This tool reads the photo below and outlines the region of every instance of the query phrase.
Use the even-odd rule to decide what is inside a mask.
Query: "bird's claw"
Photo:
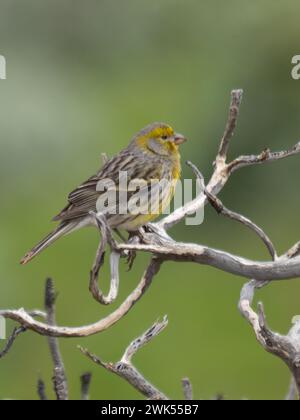
[[[132,268],[137,255],[136,251],[134,250],[129,250],[127,251],[128,253],[127,260],[126,262],[128,266],[127,272],[131,271]]]

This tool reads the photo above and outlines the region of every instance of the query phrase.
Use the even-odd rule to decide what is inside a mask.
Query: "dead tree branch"
[[[133,291],[117,309],[104,318],[101,319],[96,323],[80,327],[67,327],[53,326],[37,321],[28,313],[22,308],[18,310],[4,310],[0,311],[0,316],[17,321],[22,325],[42,335],[58,337],[84,337],[97,334],[107,329],[113,325],[126,315],[148,289],[154,277],[158,272],[162,262],[159,258],[153,257],[150,262],[142,278],[137,286]]]
[[[68,400],[68,391],[67,380],[63,361],[59,346],[58,339],[54,337],[48,336],[48,342],[54,366],[53,373],[53,383],[55,392],[58,400]],[[45,296],[45,307],[47,315],[47,324],[55,328],[56,324],[55,309],[56,294],[54,288],[54,284],[52,279],[46,279]]]
[[[295,382],[294,377],[292,376],[290,384],[288,393],[287,394],[285,400],[288,401],[292,401],[296,400],[297,390]]]
[[[268,250],[273,260],[277,260],[277,254],[274,246],[271,240],[263,230],[249,219],[244,216],[230,210],[224,206],[221,200],[214,195],[205,190],[205,193],[208,199],[213,208],[220,214],[228,218],[238,222],[244,225],[254,231],[264,243]]]
[[[167,400],[168,398],[160,391],[144,378],[142,374],[138,371],[132,363],[132,358],[138,350],[148,343],[162,331],[166,328],[168,322],[165,316],[161,322],[158,321],[153,325],[143,334],[132,342],[125,351],[120,361],[116,363],[105,363],[95,355],[91,353],[86,349],[84,349],[80,346],[78,347],[82,353],[95,363],[100,366],[124,379],[138,391],[150,400]]]
[[[40,378],[38,379],[37,388],[37,392],[40,399],[40,400],[45,401],[49,400],[48,399],[46,393],[46,389],[44,381]]]
[[[23,326],[19,327],[16,327],[8,339],[6,344],[3,349],[0,353],[0,359],[6,356],[9,352],[18,336],[27,331],[27,328]],[[28,312],[31,317],[40,317],[45,319],[46,317],[46,313],[42,311],[38,310],[34,310]]]
[[[300,396],[300,319],[295,320],[294,325],[286,336],[275,333],[269,328],[266,322],[266,318],[264,308],[262,303],[258,303],[258,310],[256,313],[251,307],[254,297],[255,289],[259,286],[255,280],[252,280],[251,282],[245,285],[242,291],[239,306],[241,313],[250,323],[255,333],[257,339],[266,351],[273,354],[283,360],[289,368],[294,378],[299,398]]]
[[[21,326],[21,327],[15,327],[5,346],[1,352],[0,353],[0,359],[7,355],[10,350],[12,347],[15,341],[19,335],[27,331],[27,330],[25,327]]]
[[[113,303],[116,299],[118,295],[119,285],[119,261],[121,256],[121,252],[117,252],[117,246],[114,240],[111,232],[105,220],[104,216],[98,215],[98,218],[95,213],[91,213],[95,219],[101,233],[101,237],[98,249],[97,250],[95,259],[94,264],[90,273],[90,283],[89,288],[95,300],[102,304],[107,305]],[[110,263],[111,269],[110,289],[107,296],[105,296],[99,287],[98,283],[99,275],[100,270],[104,262],[105,251],[108,241],[111,247]]]
[[[89,400],[89,392],[92,376],[92,374],[88,372],[86,373],[85,373],[80,377],[81,383],[81,400],[85,400],[83,401]]]
[[[189,379],[190,378],[183,378],[182,381],[182,386],[185,399],[186,400],[193,400],[193,394],[192,385]]]
[[[231,138],[233,137],[235,128],[236,128],[237,121],[239,110],[241,104],[243,93],[244,92],[240,89],[236,90],[233,90],[231,94],[231,102],[229,112],[228,120],[220,145],[217,157],[217,160],[226,160],[229,147]]]

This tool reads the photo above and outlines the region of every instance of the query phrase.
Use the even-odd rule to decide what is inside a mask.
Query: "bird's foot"
[[[134,250],[127,250],[127,258],[128,272],[131,271],[132,268],[137,255],[136,251]],[[137,233],[138,232],[129,232],[129,236],[128,239],[127,244],[138,244],[140,241],[139,237]]]

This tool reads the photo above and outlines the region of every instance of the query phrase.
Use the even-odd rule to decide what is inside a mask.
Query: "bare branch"
[[[101,233],[102,237],[105,236],[105,242],[106,242],[110,245],[111,249],[111,250],[116,251],[118,250],[118,245],[115,239],[114,239],[112,230],[108,223],[104,214],[100,213],[96,213],[92,211],[88,212],[92,218],[93,217]]]
[[[254,231],[260,238],[266,246],[273,260],[276,260],[277,254],[274,246],[271,240],[263,230],[249,219],[237,213],[230,210],[224,206],[220,199],[213,195],[209,191],[205,190],[205,193],[207,197],[209,202],[218,213],[223,215],[244,225]]]
[[[221,142],[218,153],[217,160],[223,159],[225,162],[230,142],[230,141],[234,133],[236,126],[239,110],[242,99],[243,94],[243,90],[239,89],[231,91],[231,101],[229,113],[228,120]]]
[[[22,327],[16,327],[13,331],[11,335],[8,339],[6,344],[4,348],[0,353],[0,359],[6,356],[11,349],[15,341],[19,335],[27,331],[26,327],[20,326]],[[42,311],[38,310],[33,310],[28,312],[30,316],[35,317],[40,317],[46,319],[46,313]]]
[[[52,359],[54,364],[54,368],[53,383],[55,392],[58,400],[68,400],[68,390],[66,374],[64,365],[59,347],[58,339],[54,337],[48,337],[48,342]],[[45,307],[47,314],[47,321],[49,326],[56,327],[55,309],[55,305],[56,295],[54,288],[54,284],[52,279],[46,279],[45,296]]]
[[[90,280],[89,289],[97,302],[106,305],[113,303],[117,299],[119,288],[119,261],[122,253],[116,251],[117,249],[117,244],[113,237],[112,232],[104,216],[100,214],[96,214],[92,211],[90,214],[94,217],[101,233],[101,237],[92,269],[90,273]],[[111,270],[110,289],[106,297],[98,285],[99,273],[104,262],[105,250],[107,243],[109,243],[111,248],[110,263]]]
[[[292,401],[296,400],[297,390],[295,382],[294,377],[292,376],[288,392],[285,399],[287,401]]]
[[[255,289],[256,289],[259,283],[253,280],[245,285],[242,290],[239,304],[239,308],[242,314],[249,322],[252,326],[258,341],[266,351],[273,354],[283,360],[290,370],[295,381],[299,396],[300,396],[300,320],[295,320],[295,324],[290,331],[287,336],[283,336],[277,333],[272,332],[266,323],[266,317],[262,303],[259,303],[257,314],[251,307],[253,301]]]
[[[120,254],[112,250],[110,257],[111,275],[110,288],[109,292],[106,297],[100,288],[99,289],[98,281],[100,269],[104,262],[106,239],[106,235],[103,231],[102,241],[101,239],[97,252],[93,267],[90,273],[90,283],[89,288],[95,300],[102,304],[107,305],[113,303],[116,299],[118,295],[119,285],[119,266]]]
[[[101,158],[103,165],[107,163],[109,159],[107,154],[105,153],[101,153]]]
[[[249,219],[241,215],[226,208],[223,204],[220,199],[206,189],[203,175],[197,167],[192,163],[188,160],[187,165],[191,167],[196,176],[201,188],[206,196],[209,202],[212,206],[218,213],[223,215],[244,225],[253,230],[260,238],[266,246],[273,260],[277,258],[275,247],[270,239],[262,229],[255,224]]]
[[[232,92],[233,98],[233,108],[230,108],[229,115],[229,119],[219,149],[219,153],[216,158],[214,171],[207,185],[207,191],[213,195],[217,195],[227,183],[232,173],[239,169],[252,165],[261,164],[267,162],[272,162],[296,155],[300,153],[300,141],[295,146],[288,150],[277,152],[272,152],[268,149],[264,150],[260,155],[241,156],[226,164],[227,153],[237,120],[240,101],[238,103],[238,97],[242,98],[242,90],[237,90]],[[167,230],[183,220],[188,215],[194,213],[206,205],[206,196],[204,193],[200,193],[198,197],[178,209],[155,224],[160,228]]]
[[[40,400],[44,401],[48,400],[46,393],[46,389],[44,381],[40,378],[39,379],[37,385],[37,389],[38,395],[40,399]]]
[[[4,348],[0,353],[0,359],[7,355],[10,350],[12,347],[17,337],[21,334],[27,331],[27,330],[25,327],[21,326],[22,327],[15,328],[12,333],[7,342]]]
[[[151,284],[154,277],[159,271],[162,261],[154,256],[148,266],[141,280],[137,286],[133,291],[118,308],[106,317],[101,319],[96,323],[80,327],[67,327],[51,326],[35,320],[22,308],[18,310],[4,310],[0,311],[0,316],[17,321],[22,325],[42,335],[58,337],[84,337],[94,335],[107,329],[113,325],[126,315],[143,295]]]
[[[186,400],[193,400],[193,394],[192,385],[189,379],[190,378],[183,378],[182,381],[182,386],[185,399]]]
[[[300,255],[300,242],[297,242],[294,246],[285,253],[281,258],[285,259],[286,258],[288,259],[293,258],[299,255]]]
[[[125,351],[123,356],[121,360],[121,362],[126,364],[130,364],[133,356],[135,355],[138,350],[145,345],[164,330],[168,324],[168,321],[166,315],[161,322],[158,321],[153,325],[142,335],[130,343],[130,344]]]
[[[250,279],[255,278],[260,281],[271,281],[292,279],[300,276],[300,256],[290,260],[285,260],[279,259],[273,262],[260,262],[254,261],[229,253],[202,245],[184,243],[167,240],[163,241],[160,237],[160,245],[155,244],[154,236],[151,243],[139,244],[120,244],[119,247],[122,250],[131,250],[147,252],[154,254],[164,261],[192,262],[211,266],[232,274]],[[147,235],[148,240],[151,235]]]
[[[241,156],[235,159],[228,164],[228,170],[231,174],[235,171],[244,167],[265,163],[277,161],[289,157],[296,155],[300,153],[300,142],[299,142],[290,149],[284,151],[276,152],[272,152],[268,149],[264,150],[260,155],[255,155]]]
[[[167,317],[165,317],[161,322],[157,322],[143,334],[132,342],[125,351],[123,356],[119,362],[115,363],[106,363],[93,354],[79,346],[80,351],[98,365],[103,367],[109,371],[114,373],[121,377],[133,386],[138,391],[148,398],[154,400],[167,400],[168,398],[160,391],[144,378],[142,374],[134,367],[131,361],[133,355],[142,347],[150,341],[162,331],[168,324]]]
[[[81,384],[81,400],[89,400],[89,391],[92,375],[90,372],[88,372],[80,376]]]

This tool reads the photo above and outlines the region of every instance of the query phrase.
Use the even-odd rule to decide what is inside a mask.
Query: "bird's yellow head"
[[[172,127],[166,124],[162,123],[154,123],[149,125],[143,129],[137,134],[133,140],[133,144],[138,147],[144,150],[158,155],[165,156],[171,156],[178,153],[178,149],[181,144],[186,141],[186,138],[182,135],[174,131]]]

